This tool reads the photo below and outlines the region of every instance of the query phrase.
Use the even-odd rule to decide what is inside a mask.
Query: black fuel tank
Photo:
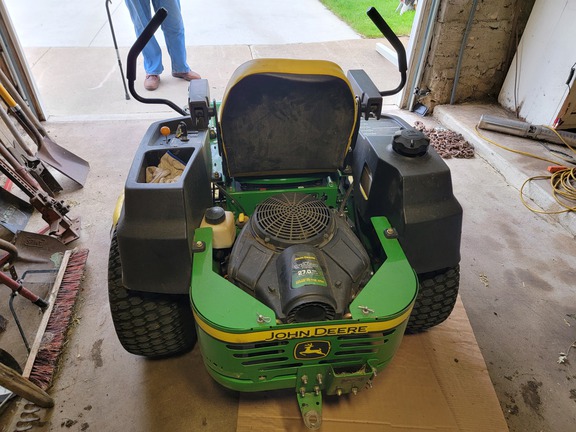
[[[394,116],[382,116],[380,120],[362,121],[358,138],[353,154],[354,202],[362,223],[368,226],[371,216],[386,216],[398,233],[398,238],[410,263],[419,274],[455,266],[459,263],[462,220],[462,208],[453,194],[450,169],[441,158],[409,124]]]

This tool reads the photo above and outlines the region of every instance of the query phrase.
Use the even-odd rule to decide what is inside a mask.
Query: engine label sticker
[[[325,357],[330,353],[331,345],[329,341],[316,340],[318,341],[312,341],[302,342],[297,344],[294,349],[294,358],[298,360],[310,360],[317,359]]]
[[[327,285],[326,279],[316,256],[311,253],[300,252],[292,255],[291,270],[292,268],[292,288],[295,289],[310,285],[322,286],[326,287]]]

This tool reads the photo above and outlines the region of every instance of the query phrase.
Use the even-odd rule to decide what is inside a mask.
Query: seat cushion
[[[219,120],[225,159],[229,176],[236,177],[301,174],[334,171],[341,168],[354,135],[357,118],[357,104],[351,87],[341,68],[332,62],[322,61],[275,59],[256,59],[243,64],[234,73],[225,92],[221,107]]]

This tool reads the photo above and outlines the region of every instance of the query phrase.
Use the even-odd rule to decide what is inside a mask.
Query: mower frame
[[[292,175],[266,175],[237,178],[230,174],[222,137],[222,123],[218,117],[220,103],[210,102],[208,80],[197,80],[190,82],[188,112],[166,100],[141,98],[134,89],[137,56],[166,16],[166,10],[160,9],[129,52],[127,68],[129,89],[135,99],[145,103],[166,103],[182,116],[153,123],[142,140],[127,178],[124,197],[116,206],[109,264],[109,298],[116,331],[123,346],[132,353],[152,357],[163,357],[187,351],[198,341],[207,371],[221,385],[242,392],[294,388],[305,424],[312,429],[320,428],[322,413],[322,394],[338,396],[371,387],[375,377],[392,360],[405,332],[420,332],[443,322],[452,311],[458,292],[462,209],[452,192],[450,170],[430,146],[427,138],[398,117],[381,114],[382,96],[397,93],[405,85],[406,59],[403,46],[374,8],[367,13],[398,52],[401,82],[395,90],[380,92],[363,70],[353,70],[339,80],[346,81],[354,96],[356,122],[341,169]],[[205,210],[216,205],[232,212],[239,233],[264,199],[286,192],[312,195],[320,200],[356,234],[371,258],[372,276],[351,299],[345,316],[330,321],[288,322],[281,320],[270,306],[226,278],[225,264],[229,252],[214,249],[213,228],[201,227]],[[185,166],[179,180],[168,184],[150,184],[144,179],[147,167],[157,165],[167,153]]]

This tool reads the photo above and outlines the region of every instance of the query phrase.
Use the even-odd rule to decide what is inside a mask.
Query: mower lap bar
[[[123,271],[123,283],[127,289],[148,292],[172,294],[183,294],[189,291],[191,272],[191,254],[189,240],[193,238],[194,229],[199,226],[205,209],[212,204],[209,166],[211,162],[208,131],[194,131],[190,117],[182,117],[151,124],[137,151],[126,182],[124,204],[117,224],[117,233]],[[184,163],[185,168],[180,178],[173,183],[145,183],[146,167],[158,165],[160,160],[167,152]],[[187,140],[178,138],[172,133],[166,137],[160,134],[161,127],[168,126],[174,132],[183,120],[187,126]]]
[[[160,8],[148,23],[132,46],[127,57],[127,75],[128,87],[131,95],[139,102],[147,104],[164,104],[170,107],[183,116],[187,113],[171,101],[165,99],[151,98],[145,98],[141,96],[136,92],[134,84],[136,79],[136,74],[137,58],[147,44],[153,36],[155,32],[161,25],[169,13],[165,8]]]
[[[321,172],[333,172],[340,168],[355,137],[358,107],[352,88],[340,67],[332,62],[324,61],[277,59],[256,59],[245,63],[234,72],[223,97],[220,114],[220,125],[225,156],[230,176],[235,178],[240,177],[272,175],[292,175]]]

